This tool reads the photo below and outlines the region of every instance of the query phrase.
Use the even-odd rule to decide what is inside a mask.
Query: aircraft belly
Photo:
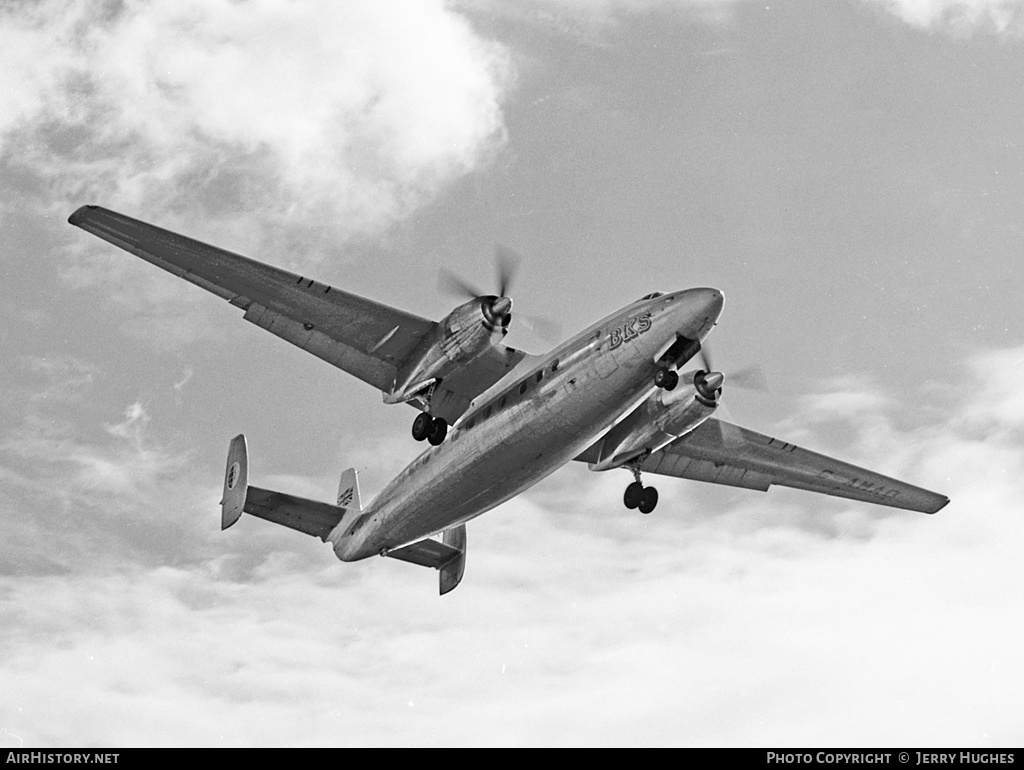
[[[551,383],[553,389],[546,394],[544,387],[531,399],[507,409],[473,429],[455,431],[441,447],[425,451],[380,497],[382,523],[376,534],[373,553],[426,537],[470,520],[517,495],[577,456],[616,420],[622,411],[631,407],[650,390],[649,380],[620,367],[614,376],[602,377],[595,369],[575,375],[574,391],[568,399],[559,382]],[[488,450],[500,444],[500,455]]]
[[[530,395],[520,402],[511,391],[512,404],[477,417],[473,428],[457,427],[440,447],[428,449],[400,474],[371,505],[376,524],[343,549],[347,559],[362,558],[427,537],[468,521],[514,497],[576,457],[653,392],[654,354],[675,333],[677,324],[669,318],[659,319],[644,337],[617,332],[628,328],[613,318],[600,325],[608,327],[592,346],[568,356],[556,371],[549,371],[539,384],[529,381]]]

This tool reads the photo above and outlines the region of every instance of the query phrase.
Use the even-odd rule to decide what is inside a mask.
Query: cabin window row
[[[483,411],[480,417],[481,421],[489,418],[493,411],[504,409],[515,394],[516,390],[515,388],[502,396],[497,404],[488,405]],[[529,383],[529,378],[520,383],[517,390],[519,395],[525,395],[528,389]],[[538,370],[532,378],[536,384],[541,383],[544,377],[544,370]],[[473,428],[477,420],[476,415],[468,420],[465,426],[466,430]],[[556,358],[551,365],[551,372],[557,371],[559,362]]]

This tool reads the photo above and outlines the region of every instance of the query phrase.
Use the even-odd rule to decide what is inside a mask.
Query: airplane
[[[307,351],[380,390],[385,404],[406,403],[419,410],[412,427],[413,438],[429,445],[370,502],[363,505],[356,469],[343,471],[335,504],[317,501],[249,485],[247,444],[243,433],[230,441],[221,504],[221,528],[228,529],[245,513],[321,538],[345,563],[379,555],[439,570],[439,594],[451,592],[464,577],[467,550],[466,523],[516,496],[571,461],[586,462],[592,471],[626,469],[634,479],[624,490],[623,505],[647,514],[658,505],[657,488],[643,484],[643,472],[764,491],[775,485],[932,514],[950,502],[947,497],[747,429],[716,417],[727,375],[711,369],[702,346],[723,312],[724,293],[712,287],[650,293],[628,304],[540,356],[504,345],[511,317],[507,270],[502,268],[497,294],[475,296],[435,322],[98,206],[84,205],[70,215],[68,222],[212,293],[244,311],[243,319]]]

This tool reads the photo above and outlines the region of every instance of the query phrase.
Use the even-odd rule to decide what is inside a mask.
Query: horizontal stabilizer
[[[466,531],[464,524],[444,532],[443,542],[428,538],[397,549],[386,551],[385,556],[440,570],[440,594],[442,595],[454,589],[462,579],[465,568],[466,542]]]
[[[249,487],[244,509],[247,513],[319,538],[326,542],[330,533],[341,520],[346,510],[330,504],[255,487]]]
[[[422,566],[440,569],[458,556],[460,551],[439,541],[428,538],[397,549],[390,550],[385,553],[387,557],[405,561]]]

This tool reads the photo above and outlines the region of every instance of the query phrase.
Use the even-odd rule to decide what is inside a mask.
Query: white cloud
[[[1024,34],[1024,1],[1020,0],[865,0],[870,3],[884,8],[907,23],[920,28],[957,35],[968,35],[979,32],[1018,36]]]
[[[247,221],[294,222],[318,216],[332,232],[357,233],[376,229],[407,213],[446,183],[477,166],[504,141],[501,102],[511,74],[503,48],[478,36],[464,18],[438,0],[393,3],[265,0],[187,0],[170,4],[140,0],[115,5],[97,0],[48,0],[4,5],[0,12],[0,156],[7,167],[36,181],[23,187],[46,186],[45,199],[66,215],[70,202],[104,202],[135,210],[145,205],[179,212],[246,216]]]
[[[1019,431],[1024,428],[1024,399],[1020,398],[1024,390],[1024,347],[981,352],[973,358],[973,367],[985,393],[984,398],[972,398],[970,393],[965,393],[965,417],[969,424],[977,428],[1000,431]]]

